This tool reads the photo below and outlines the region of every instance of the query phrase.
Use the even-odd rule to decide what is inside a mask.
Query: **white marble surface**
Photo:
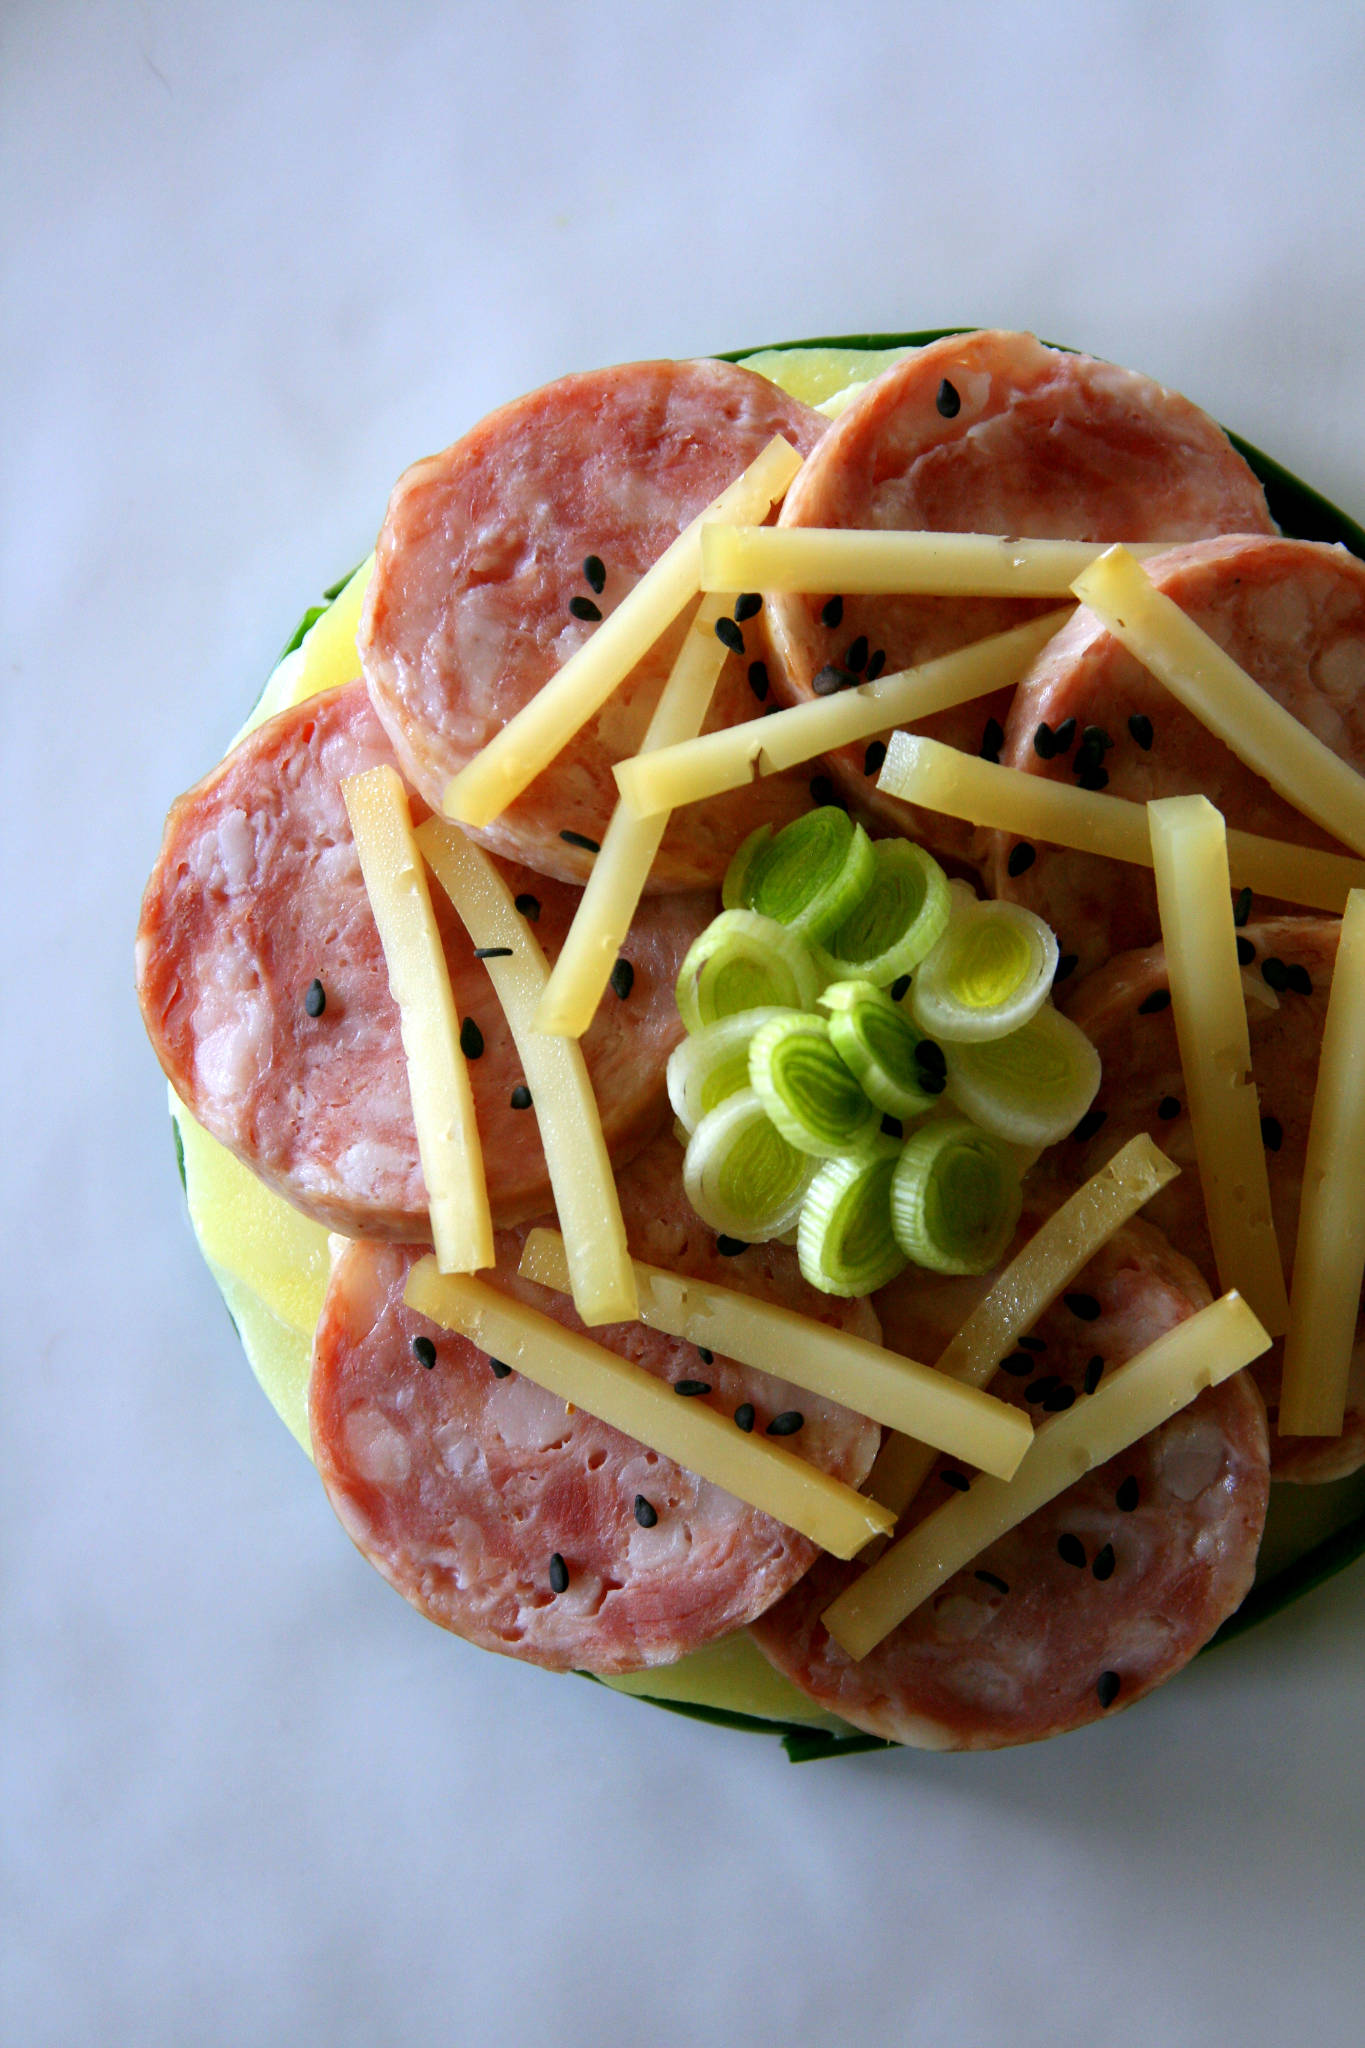
[[[985,1757],[879,1756],[793,1770],[776,1750],[463,1649],[414,1617],[352,1553],[298,1451],[255,1390],[185,1226],[158,1077],[132,1002],[131,929],[167,802],[216,756],[309,594],[366,552],[396,470],[494,405],[566,368],[807,334],[977,321],[1031,326],[1159,374],[1365,516],[1365,25],[1346,5],[752,6],[188,4],[155,0],[10,0],[0,13],[0,616],[4,630],[2,1289],[3,2033],[17,2044],[661,2043],[1172,2044],[1360,2039],[1365,1569],[1354,1571],[1132,1713],[1046,1749]]]

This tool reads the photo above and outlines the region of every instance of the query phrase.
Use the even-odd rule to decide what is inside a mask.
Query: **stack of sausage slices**
[[[640,363],[567,378],[507,406],[399,480],[366,575],[354,679],[278,711],[174,806],[141,912],[138,989],[150,1039],[181,1104],[264,1184],[336,1236],[307,1395],[315,1464],[346,1531],[389,1581],[429,1618],[489,1650],[606,1676],[654,1669],[743,1631],[813,1708],[898,1743],[981,1748],[1033,1740],[1117,1711],[1178,1670],[1239,1605],[1252,1582],[1272,1477],[1321,1482],[1365,1463],[1365,1368],[1356,1327],[1363,1246],[1330,1228],[1362,1166],[1359,1106],[1339,1051],[1364,975],[1350,935],[1365,846],[1352,796],[1365,739],[1365,564],[1341,548],[1279,535],[1256,475],[1209,417],[1146,377],[1012,333],[972,331],[909,349],[829,410],[813,409],[752,369],[718,361]],[[1099,1093],[1066,1139],[1026,1158],[1018,1230],[990,1271],[905,1269],[867,1294],[813,1285],[792,1242],[718,1232],[689,1201],[665,1069],[685,1033],[676,988],[741,850],[829,806],[934,854],[965,904],[979,894],[1025,906],[1056,933],[1055,1005],[1099,1050]]]

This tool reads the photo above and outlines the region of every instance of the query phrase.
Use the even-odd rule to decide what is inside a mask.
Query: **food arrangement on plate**
[[[1152,379],[1016,333],[965,330],[580,373],[507,405],[398,481],[372,558],[308,615],[229,756],[173,807],[138,929],[139,999],[171,1096],[192,1221],[255,1369],[359,1548],[422,1613],[471,1642],[734,1724],[777,1730],[797,1757],[896,1743],[975,1749],[1038,1739],[1115,1713],[1360,1547],[1365,1457],[1365,1204],[1365,537],[1347,518]]]

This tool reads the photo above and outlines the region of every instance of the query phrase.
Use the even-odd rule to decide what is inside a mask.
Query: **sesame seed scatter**
[[[712,1392],[711,1383],[699,1379],[691,1378],[684,1378],[673,1383],[675,1392],[682,1397],[691,1398],[704,1396]]]
[[[907,973],[898,977],[892,984],[889,992],[892,1000],[897,1003],[902,1002],[910,987],[912,982],[912,976]]]
[[[1237,959],[1240,966],[1244,967],[1253,963],[1256,957],[1256,948],[1253,942],[1242,933],[1238,932],[1235,939]]]
[[[973,1575],[977,1580],[1003,1595],[1008,1594],[1009,1590],[1009,1585],[1002,1577],[987,1569],[976,1569]]]
[[[750,662],[748,669],[748,681],[750,689],[756,699],[761,702],[767,698],[769,691],[769,676],[766,664],[760,660]]]
[[[324,1013],[326,1005],[326,994],[322,982],[316,978],[309,984],[304,997],[304,1010],[309,1017],[316,1019]]]
[[[1107,1119],[1107,1111],[1099,1108],[1092,1108],[1083,1115],[1071,1134],[1074,1140],[1083,1142],[1094,1136],[1102,1127]]]
[[[943,1471],[941,1475],[944,1484],[956,1491],[964,1493],[969,1490],[970,1482],[965,1474],[955,1469],[949,1468]]]
[[[524,1110],[532,1107],[532,1095],[528,1087],[523,1083],[514,1087],[509,1097],[509,1102],[512,1109],[517,1110]]]
[[[606,577],[606,570],[602,559],[593,553],[585,558],[582,566],[584,577],[595,594],[600,596],[604,592]]]
[[[999,1369],[1011,1377],[1026,1378],[1034,1371],[1034,1360],[1029,1351],[1019,1349],[1002,1359]]]
[[[857,678],[849,670],[834,664],[826,664],[817,671],[812,681],[812,690],[817,697],[831,696],[856,684]]]
[[[698,1357],[703,1364],[709,1365],[714,1362],[714,1352],[710,1349],[704,1346],[698,1345],[697,1348]]]
[[[635,1520],[643,1528],[652,1528],[658,1523],[658,1512],[643,1495],[637,1495],[634,1500],[633,1509]]]
[[[1025,1400],[1030,1404],[1041,1404],[1060,1387],[1061,1383],[1057,1376],[1049,1374],[1040,1377],[1032,1382],[1025,1390]]]
[[[1085,1370],[1083,1385],[1085,1394],[1093,1394],[1098,1388],[1104,1369],[1104,1358],[1096,1354],[1088,1360]]]
[[[1078,955],[1070,952],[1060,953],[1053,978],[1054,984],[1065,981],[1074,973],[1079,962]]]
[[[1115,1495],[1116,1506],[1124,1513],[1130,1513],[1136,1510],[1140,1499],[1140,1486],[1136,1475],[1129,1474],[1120,1482]]]
[[[817,774],[809,782],[809,791],[813,802],[818,806],[826,806],[836,802],[834,785],[829,775]]]
[[[843,617],[843,599],[840,594],[828,598],[822,608],[820,614],[821,625],[833,631],[841,625]]]
[[[600,608],[593,599],[576,595],[569,600],[569,610],[572,616],[579,620],[590,623],[600,622],[603,616]]]
[[[1158,988],[1151,991],[1138,1005],[1138,1014],[1149,1015],[1160,1013],[1170,1007],[1171,999],[1169,990],[1165,988]]]
[[[1021,841],[1012,848],[1007,861],[1007,871],[1012,878],[1017,877],[1032,867],[1036,859],[1036,850],[1030,843]]]
[[[1271,1115],[1264,1115],[1260,1121],[1260,1127],[1263,1145],[1268,1151],[1279,1152],[1283,1142],[1283,1127],[1279,1119]]]
[[[1157,1107],[1157,1116],[1164,1121],[1171,1121],[1181,1114],[1181,1103],[1177,1098],[1168,1095],[1162,1098]]]
[[[1089,1322],[1098,1319],[1101,1313],[1101,1305],[1095,1297],[1086,1292],[1067,1292],[1063,1297],[1066,1308],[1079,1320]]]
[[[726,1234],[721,1234],[716,1237],[716,1250],[720,1256],[728,1258],[737,1257],[749,1249],[749,1242]]]
[[[899,1140],[904,1137],[904,1126],[901,1120],[888,1112],[883,1114],[880,1126],[882,1134],[894,1139]]]
[[[549,1560],[548,1577],[551,1592],[557,1596],[567,1591],[569,1583],[569,1573],[563,1556],[555,1551]]]
[[[1042,1405],[1045,1413],[1060,1413],[1070,1408],[1074,1403],[1076,1397],[1074,1388],[1066,1385],[1059,1385],[1050,1391],[1044,1398]]]
[[[745,1433],[751,1432],[754,1428],[756,1416],[754,1406],[747,1402],[739,1405],[736,1409],[734,1415],[734,1420],[738,1428]]]
[[[634,985],[635,971],[631,962],[623,957],[617,959],[610,976],[610,985],[614,994],[622,1001],[628,1000]]]
[[[717,639],[730,651],[738,655],[745,654],[745,641],[742,629],[733,619],[722,616],[715,621],[714,629]]]
[[[988,762],[998,765],[1005,736],[1003,727],[997,719],[990,717],[984,727],[979,749],[979,757]]]
[[[1269,956],[1262,963],[1261,970],[1263,978],[1269,987],[1277,993],[1286,993],[1290,986],[1289,969],[1285,962],[1275,956]]]
[[[1101,1708],[1108,1709],[1118,1697],[1121,1687],[1121,1681],[1119,1675],[1111,1670],[1101,1673],[1097,1681],[1096,1692]]]
[[[1020,1336],[1017,1341],[1020,1349],[1035,1352],[1040,1352],[1047,1349],[1047,1340],[1031,1332]]]
[[[414,1356],[423,1368],[430,1370],[434,1368],[437,1358],[435,1343],[426,1336],[420,1335],[413,1338],[411,1348]]]
[[[772,1437],[784,1437],[796,1434],[803,1428],[805,1418],[801,1411],[789,1410],[778,1414],[767,1425],[766,1434]]]
[[[515,908],[527,921],[533,923],[538,922],[541,914],[541,905],[539,899],[533,894],[525,892],[515,897]]]
[[[1129,716],[1127,723],[1129,734],[1136,744],[1144,751],[1150,750],[1154,740],[1154,729],[1150,717],[1143,713],[1134,713]]]
[[[1084,1568],[1087,1562],[1087,1558],[1084,1546],[1080,1539],[1072,1532],[1064,1532],[1057,1540],[1057,1552],[1062,1561],[1076,1568]]]
[[[869,658],[865,672],[865,680],[874,682],[883,672],[886,665],[886,655],[884,650],[878,649],[873,651]]]
[[[484,1054],[485,1042],[480,1028],[472,1017],[466,1017],[461,1021],[460,1034],[460,1048],[467,1060],[476,1060]]]
[[[865,670],[869,657],[869,644],[866,635],[859,634],[844,653],[843,664],[850,671],[859,673]]]
[[[762,598],[759,593],[751,592],[739,594],[733,609],[733,617],[735,621],[742,623],[757,615],[762,606]]]
[[[1113,1576],[1116,1566],[1116,1555],[1111,1543],[1106,1542],[1096,1554],[1091,1567],[1093,1575],[1098,1581],[1106,1581]]]
[[[877,739],[868,744],[864,755],[863,772],[865,776],[870,777],[879,773],[885,761],[887,750],[885,742]]]
[[[1305,996],[1311,995],[1313,987],[1312,981],[1307,969],[1300,963],[1289,963],[1286,969],[1286,986],[1289,991]]]
[[[600,851],[600,843],[589,836],[568,828],[561,828],[558,837],[565,843],[595,854]]]
[[[1233,914],[1235,926],[1240,928],[1249,921],[1253,898],[1251,887],[1244,887],[1239,893],[1235,901]]]
[[[512,957],[513,949],[505,945],[475,948],[474,957],[479,960],[486,960],[491,958]]]
[[[511,1376],[512,1368],[505,1362],[495,1357],[490,1356],[488,1362],[491,1373],[495,1378],[504,1379]]]
[[[938,386],[935,401],[936,409],[942,418],[949,419],[956,417],[961,410],[961,397],[956,387],[945,377]]]

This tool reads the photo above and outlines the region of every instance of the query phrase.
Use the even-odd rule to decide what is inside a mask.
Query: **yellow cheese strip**
[[[849,1557],[874,1534],[892,1526],[886,1510],[766,1437],[748,1435],[702,1400],[684,1398],[650,1372],[481,1281],[440,1275],[430,1257],[421,1259],[410,1273],[404,1296],[407,1305],[502,1360],[536,1384],[773,1517],[840,1557]]]
[[[1006,1267],[936,1361],[935,1371],[975,1388],[984,1388],[1008,1353],[1114,1233],[1180,1172],[1145,1133],[1136,1134],[1053,1213]],[[870,1492],[900,1517],[918,1492],[937,1455],[933,1447],[904,1435],[890,1437],[883,1445],[868,1483]]]
[[[890,794],[968,821],[1035,840],[1149,867],[1153,864],[1145,805],[976,758],[919,735],[895,733],[877,786]],[[1365,862],[1235,830],[1226,836],[1233,885],[1340,915],[1351,887],[1365,886]]]
[[[616,1185],[591,1081],[578,1043],[543,1035],[533,1022],[550,975],[547,961],[526,919],[517,912],[514,897],[488,856],[448,822],[431,817],[417,830],[417,844],[478,947],[509,947],[510,953],[484,961],[515,1042],[536,1115],[559,1220],[567,1242],[575,1308],[588,1325],[632,1319],[636,1313],[636,1294]]]
[[[537,1031],[579,1037],[591,1023],[635,913],[668,822],[667,812],[642,821],[617,803],[534,1021]],[[717,595],[704,599],[686,636],[640,746],[643,752],[669,745],[700,733],[727,651],[714,632],[716,620],[732,608],[733,597]]]
[[[488,825],[522,792],[609,697],[700,588],[700,533],[706,519],[761,518],[784,492],[800,467],[800,456],[778,435],[728,488],[681,532],[647,573],[545,685],[446,786],[442,807],[450,817],[478,828]]]
[[[1272,1212],[1257,1093],[1252,1074],[1248,1027],[1237,956],[1223,818],[1203,795],[1157,799],[1148,804],[1155,877],[1173,1015],[1215,1260],[1222,1287],[1239,1289],[1272,1336],[1284,1333],[1288,1323],[1288,1305]]]
[[[342,790],[368,895],[381,940],[391,991],[398,1008],[420,1159],[427,1190],[433,1241],[442,1271],[468,1272],[494,1263],[492,1225],[469,1076],[459,1041],[459,1025],[443,951],[401,781],[392,767],[380,766],[343,780]]]
[[[1075,593],[1117,638],[1185,707],[1291,804],[1355,850],[1365,854],[1365,779],[1258,683],[1166,594],[1159,591],[1127,549],[1116,545],[1074,581]]]
[[[701,580],[703,591],[740,590],[871,595],[995,595],[1011,597],[1067,597],[1077,577],[1103,554],[1106,543],[1051,539],[1017,539],[973,533],[712,524],[703,530]],[[1173,543],[1134,543],[1133,555],[1150,556]]]
[[[1021,1411],[975,1388],[959,1385],[930,1368],[780,1306],[692,1277],[639,1262],[635,1265],[642,1323],[779,1377],[898,1430],[912,1430],[953,1455],[1007,1478],[1015,1471],[1031,1440],[1033,1426]],[[520,1268],[522,1276],[562,1292],[568,1270],[558,1234],[538,1228],[526,1240]]]
[[[1269,1347],[1269,1336],[1240,1296],[1232,1292],[1186,1319],[1113,1372],[1094,1394],[1044,1421],[1012,1482],[983,1476],[925,1518],[841,1593],[821,1617],[831,1636],[852,1658],[861,1659],[963,1566],[1083,1476],[1165,1422],[1204,1390],[1225,1380]]]
[[[1017,682],[1045,644],[1072,613],[1060,609],[1004,633],[993,636],[909,670],[894,672],[854,687],[619,763],[614,770],[624,804],[642,818],[743,786],[760,776],[790,768],[838,747],[861,740]]]
[[[1279,1434],[1334,1436],[1341,1434],[1365,1268],[1365,1203],[1360,1199],[1365,1170],[1365,892],[1352,891],[1343,920],[1325,1024],[1305,1162],[1278,1422]]]

